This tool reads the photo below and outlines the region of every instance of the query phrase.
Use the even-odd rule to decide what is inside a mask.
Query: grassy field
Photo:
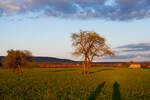
[[[90,69],[90,74],[86,75],[82,75],[81,73],[81,69],[79,68],[47,68],[27,69],[23,69],[24,74],[22,75],[18,75],[14,74],[9,70],[4,69],[0,69],[0,100],[150,100],[150,69],[138,69],[118,68],[94,67]]]

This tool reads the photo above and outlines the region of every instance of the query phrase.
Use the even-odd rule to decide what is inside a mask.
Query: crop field
[[[150,100],[150,69],[133,69],[123,68],[103,67],[94,67],[90,69],[90,74],[85,75],[81,74],[81,68],[39,68],[27,69],[23,69],[23,75],[20,75],[14,74],[10,71],[12,70],[4,69],[0,69],[0,100]]]

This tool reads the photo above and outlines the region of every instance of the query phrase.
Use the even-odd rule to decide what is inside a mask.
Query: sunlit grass
[[[81,72],[81,68],[47,68],[27,69],[23,69],[23,75],[20,75],[14,74],[9,70],[4,69],[0,69],[0,100],[27,100],[31,99],[36,100],[42,99],[40,100],[88,100],[91,98],[93,98],[97,100],[112,100],[116,94],[120,94],[121,99],[124,100],[133,100],[142,99],[149,100],[150,98],[150,69],[136,69],[120,68],[116,68],[108,67],[110,68],[102,67],[95,67],[90,69],[90,74],[86,75],[82,75]]]

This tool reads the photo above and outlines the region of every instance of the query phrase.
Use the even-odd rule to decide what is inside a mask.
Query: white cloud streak
[[[150,61],[150,43],[140,43],[138,44],[131,44],[118,47],[114,49],[116,56],[114,57],[105,57],[104,56],[103,61]]]

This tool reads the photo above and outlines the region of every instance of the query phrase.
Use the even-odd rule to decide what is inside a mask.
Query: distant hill
[[[66,62],[71,63],[82,62],[80,61],[75,61],[67,59],[64,59],[52,57],[34,57],[34,61],[37,62]],[[93,64],[113,64],[118,63],[120,62],[93,62]],[[0,63],[1,61],[1,60],[5,58],[5,56],[0,56]],[[138,62],[141,63],[145,63],[143,62]],[[149,63],[150,65],[150,62],[148,62]]]
[[[71,62],[69,63],[74,62],[75,62],[75,61],[67,59],[63,59],[52,57],[34,57],[34,61],[37,62]],[[0,56],[0,61],[6,57],[4,56]]]
[[[39,62],[75,62],[75,61],[67,59],[63,59],[52,57],[34,57],[34,61]]]

